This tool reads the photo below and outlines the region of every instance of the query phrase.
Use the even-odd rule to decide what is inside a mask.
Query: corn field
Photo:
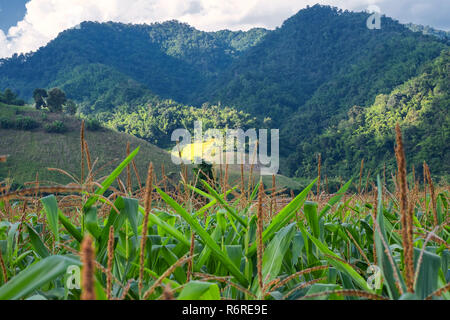
[[[433,186],[429,168],[425,165],[426,184],[408,183],[401,133],[398,128],[396,152],[398,168],[395,178],[395,191],[390,192],[385,186],[382,178],[376,177],[371,192],[352,194],[349,190],[352,180],[344,184],[338,192],[325,198],[313,193],[319,185],[319,177],[281,207],[276,205],[280,195],[274,189],[267,188],[260,182],[239,182],[233,187],[226,182],[205,181],[196,176],[189,180],[186,168],[182,168],[180,186],[169,185],[165,177],[157,181],[154,168],[150,163],[146,182],[139,181],[140,189],[132,190],[131,183],[133,160],[140,150],[128,151],[128,156],[108,177],[96,180],[92,175],[93,168],[83,132],[80,139],[83,156],[82,175],[68,186],[46,187],[36,182],[35,186],[12,192],[4,184],[0,192],[0,299],[53,300],[228,300],[399,300],[450,299],[450,247],[449,190]],[[124,184],[119,177],[124,172],[128,177]]]

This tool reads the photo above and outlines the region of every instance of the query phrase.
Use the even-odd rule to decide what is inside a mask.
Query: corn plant
[[[213,185],[204,180],[189,182],[186,178],[179,199],[154,183],[152,166],[150,166],[145,191],[139,198],[127,193],[113,193],[113,184],[125,168],[129,168],[139,150],[135,149],[94,191],[80,190],[82,202],[70,217],[61,207],[62,197],[51,194],[40,198],[37,204],[15,219],[4,219],[0,224],[0,254],[1,274],[0,299],[92,299],[115,300],[193,299],[288,300],[330,299],[335,300],[369,299],[384,300],[407,299],[450,299],[450,264],[448,191],[425,193],[422,199],[417,191],[399,188],[398,196],[390,195],[378,177],[375,191],[365,197],[349,194],[350,181],[325,202],[310,201],[317,178],[273,216],[269,216],[266,197],[270,195],[261,181],[247,190],[241,186]],[[28,190],[0,195],[2,211],[26,208],[21,199]],[[204,201],[201,207],[191,204],[194,198]],[[105,207],[110,211],[105,214],[100,214]],[[400,202],[409,200],[407,208]],[[55,192],[75,192],[63,189]]]

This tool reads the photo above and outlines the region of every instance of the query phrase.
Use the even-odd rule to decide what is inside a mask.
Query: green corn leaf
[[[149,214],[149,223],[154,224],[163,229],[186,246],[189,247],[190,245],[190,240],[185,237],[181,232],[174,227],[162,220],[157,216],[153,214]],[[140,210],[141,214],[145,215],[145,209],[141,207],[139,207],[139,212]]]
[[[215,201],[216,199],[214,197],[200,189],[185,183],[184,182],[184,186],[188,187],[188,188],[202,196],[212,201]]]
[[[321,242],[313,236],[306,231],[305,231],[308,237],[324,255],[324,258],[337,269],[342,272],[343,272],[353,279],[358,286],[365,291],[372,292],[372,291],[368,286],[366,280],[359,275],[349,264],[345,263],[340,259],[338,255],[337,255],[329,249]]]
[[[30,250],[26,251],[20,255],[20,256],[15,259],[12,265],[14,266],[21,262],[25,257],[34,252],[32,251],[34,250]]]
[[[248,211],[250,208],[257,195],[259,191],[260,180],[258,182],[255,186],[250,196],[250,197],[247,202],[247,206],[244,209],[243,215],[247,215]],[[241,198],[237,200],[238,202],[243,198]]]
[[[336,195],[331,198],[321,211],[319,216],[320,218],[324,216],[334,205],[340,201],[345,194],[345,193],[351,185],[352,181],[352,179],[351,179],[340,189],[338,191]]]
[[[96,296],[96,300],[108,300],[107,295],[105,292],[105,290],[101,284],[100,281],[98,281],[97,277],[95,277],[94,284],[94,288]]]
[[[223,207],[228,213],[242,225],[247,229],[248,225],[246,221],[236,213],[234,209],[230,207],[226,201],[205,181],[201,180],[202,183],[208,191]]]
[[[28,267],[10,280],[0,288],[0,300],[15,300],[24,298],[38,289],[66,273],[68,267],[72,265],[81,266],[80,261],[73,257],[56,255],[54,256],[50,256]]]
[[[176,211],[189,224],[196,234],[198,234],[205,244],[211,248],[212,252],[223,264],[232,275],[246,288],[248,284],[248,281],[240,271],[233,263],[226,254],[220,248],[217,244],[205,230],[201,226],[197,220],[189,214],[186,210],[176,203],[173,199],[160,189],[156,188],[157,192],[161,195],[162,199]]]
[[[388,289],[390,297],[393,299],[397,299],[400,297],[400,293],[397,288],[394,273],[395,271],[398,276],[399,284],[402,288],[403,292],[406,292],[406,287],[402,276],[397,265],[396,264],[392,265],[388,256],[392,257],[392,253],[390,247],[385,248],[383,242],[389,245],[386,234],[384,216],[383,212],[382,191],[381,181],[379,176],[377,176],[378,194],[378,211],[376,220],[380,230],[374,230],[378,265],[380,267],[384,280],[384,282]]]
[[[82,242],[83,238],[83,237],[80,231],[78,231],[76,227],[71,223],[67,217],[66,218],[60,209],[58,212],[59,220],[66,230],[80,243]]]
[[[227,245],[225,246],[227,254],[231,260],[235,265],[238,268],[240,268],[241,262],[243,255],[243,249],[241,245]]]
[[[443,193],[439,194],[436,200],[436,209],[438,224],[442,224],[443,222],[443,218],[445,215],[445,213],[443,211],[444,203],[445,199]]]
[[[59,241],[58,222],[58,206],[56,198],[54,195],[51,195],[41,199],[42,204],[43,204],[47,219],[48,224],[54,236],[56,241]]]
[[[34,250],[41,258],[45,258],[51,255],[49,251],[40,238],[36,231],[28,224],[26,224],[27,229],[30,239],[30,241]]]
[[[169,284],[172,289],[175,289],[180,287],[180,284],[177,282],[173,280],[165,278],[165,279],[162,280],[162,283],[166,285],[167,284]],[[160,278],[161,275],[159,275],[155,272],[147,268],[144,268],[144,271],[150,275],[152,276],[152,278],[156,279]],[[136,263],[132,263],[133,266],[137,268],[140,268],[140,265]]]
[[[209,246],[205,246],[200,254],[200,255],[195,265],[195,269],[198,273],[200,271],[201,267],[205,265],[209,258],[211,254],[211,249]],[[214,242],[218,242],[222,236],[222,229],[220,228],[215,228],[212,233],[211,236]]]
[[[139,208],[139,203],[137,199],[126,198],[124,197],[123,199],[124,203],[124,207],[122,211],[121,210],[121,214],[125,214],[125,215],[130,223],[133,232],[136,237],[138,236],[138,232],[137,219]]]
[[[309,192],[316,182],[317,178],[298,195],[285,207],[273,218],[269,226],[264,230],[263,235],[263,242],[270,240],[274,234],[290,221],[295,214],[296,210],[298,210],[304,202]],[[248,251],[248,255],[249,257],[253,256],[256,252],[256,242],[251,245]]]
[[[317,211],[318,207],[318,204],[314,202],[306,201],[304,205],[304,210],[305,216],[314,236],[319,239],[320,234],[319,223],[319,219]]]
[[[262,272],[264,281],[269,282],[275,279],[279,275],[282,265],[283,260],[295,234],[295,228],[296,223],[293,223],[279,230],[274,237],[270,242],[267,247],[264,251],[263,260],[263,267]]]
[[[94,238],[98,240],[100,236],[101,232],[101,231],[98,224],[97,217],[97,208],[95,207],[91,207],[85,214],[85,220],[84,220],[86,228],[94,237]]]
[[[199,281],[191,281],[184,287],[179,296],[177,300],[219,300],[221,299],[220,295],[220,291],[218,285],[214,283],[205,282]]]
[[[324,292],[327,292],[337,290],[340,288],[338,285],[332,284],[323,284],[319,283],[317,284],[313,284],[309,289],[305,295],[305,296],[317,294]],[[324,294],[324,295],[316,297],[308,298],[306,298],[306,300],[334,300],[339,299],[335,294],[327,294],[329,295]],[[331,299],[331,295],[332,296],[334,297]]]
[[[119,212],[119,213],[113,208],[111,208],[110,213],[107,220],[105,225],[102,230],[99,243],[98,250],[99,253],[97,258],[103,262],[106,257],[106,253],[110,227],[113,225],[115,237],[119,232],[119,231],[125,222],[128,216],[126,201],[124,197],[119,197],[114,201],[114,206]],[[100,203],[104,201],[104,199],[100,199]]]
[[[190,188],[196,192],[201,191],[201,193],[198,193],[203,195],[207,198],[211,200],[209,203],[201,208],[195,213],[195,217],[199,217],[200,216],[206,211],[212,207],[217,204],[217,200],[213,197],[206,193],[205,193],[202,191],[189,185]],[[237,187],[235,187],[229,190],[225,193],[225,197],[232,193]]]
[[[170,266],[176,263],[179,258],[166,246],[162,246],[160,252],[160,253],[162,257],[168,264]],[[175,269],[173,273],[175,277],[175,280],[180,283],[185,283],[187,279],[186,277],[186,273],[179,267]]]
[[[398,300],[411,300],[415,301],[420,300],[418,296],[417,295],[413,293],[407,292],[408,293],[404,293],[401,297],[400,296]]]
[[[427,251],[423,251],[422,261],[420,267],[419,272],[415,286],[415,294],[422,300],[432,293],[438,289],[438,281],[439,271],[441,267],[441,257],[437,255]],[[417,264],[422,251],[421,249],[415,248],[414,249],[415,270],[416,273],[419,267]]]
[[[296,265],[300,257],[302,251],[305,245],[303,236],[301,232],[299,230],[295,235],[292,242],[292,258],[291,263],[294,267]]]
[[[87,210],[99,199],[98,195],[103,195],[108,189],[112,184],[119,176],[122,172],[133,159],[137,154],[139,151],[140,147],[138,147],[114,170],[102,184],[102,187],[98,188],[95,192],[95,196],[93,196],[88,199],[83,207],[83,212],[87,212]]]

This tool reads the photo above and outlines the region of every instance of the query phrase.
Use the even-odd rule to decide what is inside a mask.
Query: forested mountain
[[[419,74],[426,63],[440,54],[446,45],[433,38],[412,31],[388,18],[382,18],[382,30],[369,30],[365,23],[368,15],[364,13],[350,13],[319,6],[298,12],[299,13],[285,22],[281,28],[266,36],[260,44],[252,48],[234,64],[220,82],[212,85],[212,97],[228,105],[233,105],[247,112],[269,117],[273,120],[271,125],[281,129],[282,150],[288,161],[283,167],[293,174],[298,170],[297,174],[302,174],[306,169],[301,165],[304,158],[313,158],[310,152],[315,148],[308,148],[311,139],[321,134],[325,129],[345,116],[349,108],[355,105],[368,106],[373,103],[376,95],[389,92],[396,86]]]
[[[387,94],[381,94],[377,96],[374,103],[370,107],[353,106],[347,112],[346,118],[332,124],[321,134],[316,136],[311,140],[300,143],[299,149],[303,151],[302,161],[300,167],[304,175],[313,175],[317,167],[316,159],[304,155],[321,153],[324,167],[329,176],[352,176],[364,157],[366,167],[373,171],[383,172],[386,164],[388,178],[396,167],[394,151],[395,140],[394,133],[396,122],[400,124],[404,132],[406,152],[410,173],[414,164],[418,176],[421,175],[423,161],[427,161],[430,167],[434,168],[434,172],[450,178],[450,116],[449,112],[450,102],[450,51],[446,51],[440,56],[425,67],[423,73],[399,86]]]
[[[350,115],[356,112],[368,116],[381,105],[382,97],[388,98],[414,83],[416,93],[409,92],[406,96],[428,96],[445,115],[448,111],[448,99],[442,96],[448,88],[430,92],[429,86],[442,88],[440,83],[448,81],[448,73],[435,71],[440,67],[448,71],[448,39],[423,34],[423,30],[402,25],[388,17],[382,17],[381,30],[369,30],[365,24],[369,14],[344,11],[332,7],[316,5],[300,11],[275,30],[253,29],[247,32],[203,32],[177,21],[148,25],[133,25],[85,22],[78,28],[65,31],[46,46],[34,53],[0,60],[0,89],[10,88],[28,100],[35,88],[60,87],[81,106],[80,111],[86,115],[95,115],[108,126],[137,135],[161,146],[166,146],[170,136],[164,137],[168,130],[189,114],[188,126],[195,117],[204,118],[215,112],[220,113],[211,123],[219,125],[241,123],[245,125],[255,124],[281,129],[282,169],[284,173],[300,176],[314,175],[316,154],[322,153],[330,175],[352,175],[361,158],[365,158],[369,168],[378,169],[380,157],[389,162],[389,142],[384,142],[383,147],[366,146],[373,141],[361,139],[369,129],[359,122],[356,128]],[[438,148],[438,140],[420,138],[424,127],[401,120],[413,132],[411,138],[417,146],[414,162],[444,160],[445,153],[424,151]],[[434,128],[430,137],[441,134],[446,123],[432,116],[427,126]],[[448,173],[448,167],[433,168],[440,174]],[[402,100],[406,109],[413,108],[411,103]],[[410,113],[406,111],[399,115],[398,121]],[[392,139],[388,129],[383,139]],[[366,147],[356,151],[362,140]],[[200,108],[205,103],[209,103],[203,113]],[[391,117],[390,113],[381,113],[380,117]],[[344,147],[354,151],[343,151]],[[381,149],[380,154],[372,153]]]
[[[267,31],[262,29],[255,29],[245,32],[220,31],[211,33],[199,31],[187,25],[174,21],[159,24],[145,25],[126,25],[119,23],[104,23],[84,22],[80,27],[64,31],[54,40],[36,52],[0,61],[0,88],[9,87],[16,89],[20,96],[29,98],[36,87],[60,86],[68,92],[69,97],[81,101],[88,96],[87,102],[92,103],[97,101],[91,97],[115,87],[118,83],[125,83],[131,88],[138,87],[126,83],[136,81],[160,96],[184,102],[191,93],[199,91],[204,85],[230,65],[232,61],[248,48],[258,43]],[[132,98],[140,97],[142,93],[139,88]],[[125,97],[123,102],[129,102],[129,97]],[[100,85],[95,85],[100,78]]]

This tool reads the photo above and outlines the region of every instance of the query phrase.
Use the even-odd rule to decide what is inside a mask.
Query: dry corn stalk
[[[403,143],[402,134],[399,126],[397,123],[396,130],[396,143],[397,145],[395,151],[398,167],[398,179],[400,199],[400,209],[401,215],[402,235],[404,252],[405,268],[405,275],[408,292],[414,293],[414,277],[413,244],[413,204],[408,202],[408,187],[406,177],[406,162]]]

